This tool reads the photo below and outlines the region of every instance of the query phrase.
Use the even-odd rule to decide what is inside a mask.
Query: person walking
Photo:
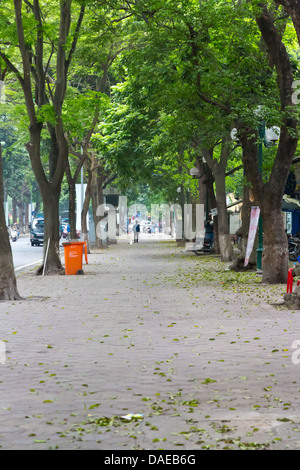
[[[68,222],[67,229],[67,240],[70,241],[70,225]]]
[[[133,227],[134,237],[134,241],[136,244],[139,240],[140,225],[136,219],[135,225]]]

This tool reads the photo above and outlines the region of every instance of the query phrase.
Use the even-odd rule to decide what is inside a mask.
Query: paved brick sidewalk
[[[105,252],[93,252],[82,276],[36,277],[31,271],[18,277],[18,288],[25,301],[0,303],[1,321],[0,340],[6,344],[6,363],[0,365],[0,449],[103,449],[107,450],[156,449],[174,450],[245,448],[300,449],[300,365],[292,364],[292,342],[300,338],[299,313],[273,307],[269,302],[281,300],[284,286],[265,286],[255,283],[255,276],[232,274],[214,257],[199,257],[185,253],[172,242],[145,242],[133,245],[123,243],[112,246]],[[129,420],[121,417],[132,413],[143,416]]]

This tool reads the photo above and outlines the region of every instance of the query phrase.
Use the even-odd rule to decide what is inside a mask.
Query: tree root
[[[284,301],[285,305],[289,308],[292,308],[298,310],[300,309],[300,286],[297,286],[293,292],[291,293],[285,293],[284,296]]]
[[[247,266],[244,266],[245,255],[244,254],[240,254],[228,268],[236,272],[243,272],[251,270],[255,270],[257,266],[256,263],[257,262],[251,262],[250,260]]]
[[[44,274],[47,275],[64,275],[65,273],[65,272],[64,268],[56,267],[52,267],[50,268],[46,268]],[[37,276],[43,275],[44,267],[43,265],[37,269],[36,274]]]

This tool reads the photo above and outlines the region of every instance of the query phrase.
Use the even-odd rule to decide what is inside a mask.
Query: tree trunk
[[[231,150],[230,146],[231,140],[230,136],[228,133],[222,140],[222,146],[219,160],[214,157],[214,150],[203,148],[202,152],[206,160],[207,164],[211,170],[214,177],[216,190],[216,201],[218,212],[218,236],[219,248],[222,261],[227,262],[233,260],[233,249],[231,244],[229,224],[227,209],[226,197],[225,176],[227,163]]]
[[[64,270],[61,262],[59,250],[60,237],[59,226],[59,207],[60,189],[48,188],[48,183],[46,186],[42,188],[41,193],[43,198],[44,218],[44,233],[43,256],[43,265],[38,270],[37,274],[63,274]]]
[[[54,159],[60,162],[56,170],[55,175],[48,183],[48,181],[40,164],[40,135],[41,127],[38,123],[36,126],[30,126],[31,142],[26,145],[28,151],[31,159],[32,165],[38,184],[43,203],[44,223],[43,265],[38,269],[37,274],[56,274],[64,272],[61,262],[59,249],[60,231],[59,208],[59,200],[61,187],[61,183],[67,159],[68,148],[63,134],[60,129],[56,134],[51,134],[51,138],[55,141],[51,146],[52,152],[55,147],[59,153],[59,156],[52,155]],[[57,134],[61,141],[58,142]]]
[[[218,225],[219,231],[218,236],[221,259],[224,262],[228,262],[233,260],[233,250],[231,242],[228,216],[226,199],[225,180],[225,168],[221,168],[214,171],[216,190],[216,195],[218,214]]]
[[[181,208],[181,222],[178,219],[177,225],[178,223],[179,235],[180,235],[178,238],[178,232],[176,236],[177,236],[176,241],[178,246],[184,246],[187,241],[186,234],[186,226],[185,228],[186,222],[186,217],[184,206],[185,208],[186,200],[184,190],[184,185],[180,184],[179,200],[179,204]],[[180,222],[181,224],[181,234],[179,228],[180,226]]]
[[[29,221],[29,204],[27,201],[25,204],[25,233],[28,233]]]
[[[20,300],[21,298],[18,292],[17,287],[15,274],[14,269],[12,253],[5,219],[4,204],[3,176],[2,167],[2,162],[1,143],[0,146],[0,300]]]
[[[92,175],[91,182],[91,190],[92,208],[94,225],[95,233],[96,246],[98,247],[99,241],[96,232],[96,228],[97,218],[96,214],[97,208],[99,204],[98,197],[98,193],[97,174],[97,170],[94,166],[94,156],[92,156],[92,162],[91,171]]]
[[[95,162],[95,158],[96,157],[92,156],[92,163],[91,170],[92,174],[91,185],[91,189],[92,205],[94,224],[95,224],[96,244],[97,248],[104,249],[102,248],[107,248],[107,240],[103,239],[99,236],[100,231],[99,229],[101,220],[104,218],[101,216],[97,215],[97,210],[99,206],[103,204],[103,184],[106,178],[103,167],[101,161]]]
[[[281,282],[286,283],[288,270],[288,249],[286,233],[285,233],[281,208],[277,208],[273,206],[272,201],[265,201],[262,216],[263,221],[267,221],[263,226],[263,256],[262,260],[263,266],[263,282],[271,284]]]
[[[98,167],[97,174],[97,195],[98,205],[102,205],[104,203],[103,190],[103,184],[106,177],[103,172],[104,171],[102,165]],[[98,237],[97,245],[98,247],[103,248],[107,248],[107,237],[105,240],[101,239],[97,236],[97,229],[96,231],[96,240]],[[96,210],[96,222],[95,227],[97,227],[98,223],[100,223],[104,216],[98,216],[97,213],[97,208]]]
[[[0,276],[0,300],[20,300],[21,298],[18,292],[17,287],[16,280],[13,263],[12,253],[7,230],[6,231],[5,216],[4,211],[1,204],[0,211]]]
[[[203,164],[198,156],[196,156],[195,161],[198,172],[201,177],[198,178],[198,186],[199,204],[203,204],[204,206],[204,213],[206,213],[207,209],[207,188],[205,182],[205,175],[203,169]]]
[[[17,223],[17,202],[16,198],[13,198],[12,201],[12,211],[13,223]]]
[[[22,200],[18,203],[19,221],[19,226],[20,234],[22,233],[23,235],[24,231],[24,217],[23,219],[24,211],[24,204]]]
[[[257,206],[250,194],[249,186],[245,183],[243,190],[243,203],[241,211],[242,223],[240,228],[236,231],[237,239],[237,246],[241,253],[235,258],[234,262],[230,267],[231,270],[242,272],[251,269],[255,269],[257,264],[257,255],[256,251],[257,249],[258,239],[257,235],[256,235],[252,252],[249,259],[248,265],[244,266],[249,230],[250,222],[251,206]]]
[[[34,209],[37,215],[39,213],[40,209],[40,202],[39,201],[35,203],[35,209]]]

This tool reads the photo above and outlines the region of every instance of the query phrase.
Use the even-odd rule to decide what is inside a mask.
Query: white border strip
[[[43,258],[42,258],[40,259],[39,259],[29,264],[24,265],[16,268],[13,270],[16,272],[29,267],[39,264],[43,262]],[[61,246],[60,249],[60,253],[64,252],[63,251]]]
[[[36,261],[26,265],[24,265],[20,267],[15,268],[15,272],[19,271],[20,270],[25,269],[25,268],[33,266],[42,262],[43,260],[43,258],[42,258],[38,260],[36,260]]]

